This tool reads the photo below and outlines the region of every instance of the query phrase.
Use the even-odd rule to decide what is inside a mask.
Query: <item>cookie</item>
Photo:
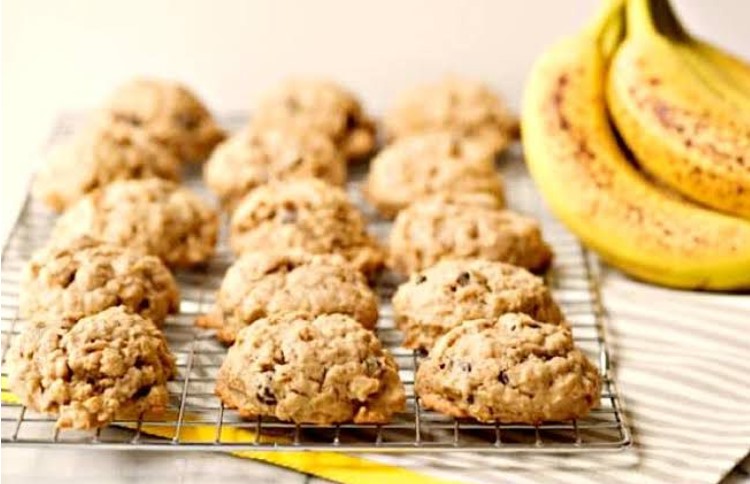
[[[507,210],[500,210],[476,203],[470,198],[451,197],[439,197],[428,198],[416,202],[400,212],[394,222],[389,241],[390,248],[389,265],[397,272],[407,274],[424,269],[442,260],[451,259],[477,258],[508,263],[535,271],[544,270],[552,259],[552,251],[543,239],[538,221]]]
[[[24,270],[19,297],[21,317],[28,319],[70,319],[75,320],[98,313],[110,307],[120,306],[151,320],[158,326],[162,325],[168,314],[178,312],[180,300],[178,287],[172,275],[158,257],[143,254],[138,251],[101,242],[88,237],[82,237],[60,244],[54,244],[35,253]]]
[[[399,378],[397,365],[388,351],[383,349],[376,336],[351,317],[340,314],[314,316],[300,312],[277,314],[261,319],[239,332],[236,343],[230,348],[217,377],[216,393],[227,407],[235,409],[245,418],[272,417],[285,421],[325,425],[348,422],[363,423],[385,423],[405,408],[405,390]]]
[[[70,140],[54,147],[50,153],[45,163],[35,177],[32,188],[35,197],[40,199],[53,210],[60,212],[87,194],[116,180],[153,178],[154,177],[176,181],[180,179],[180,161],[173,153],[141,131],[134,129],[122,129],[114,130],[92,124]]]
[[[343,87],[324,79],[297,78],[287,80],[268,92],[262,97],[251,121],[252,126],[261,129],[280,126],[305,131],[314,131],[322,133],[331,139],[347,159],[353,160],[359,159],[369,154],[375,146],[375,126],[371,119],[365,114],[360,103],[354,95]]]
[[[438,81],[417,86],[403,93],[397,100],[394,106],[386,115],[384,121],[387,137],[393,140],[420,133],[447,130],[472,139],[484,146],[488,153],[495,155],[503,151],[518,134],[518,123],[497,95],[485,84],[473,80],[451,76]]]
[[[385,218],[393,218],[399,211],[415,201],[428,195],[445,192],[454,193],[486,193],[492,195],[502,204],[504,199],[502,179],[495,169],[492,159],[486,155],[486,151],[476,143],[445,132],[416,135],[400,140],[382,150],[371,162],[367,179],[363,187],[363,195]]]
[[[187,87],[176,82],[158,79],[134,79],[118,87],[106,102],[104,108],[97,118],[100,123],[116,127],[133,127],[141,129],[168,148],[183,161],[198,162],[205,160],[215,146],[226,136],[203,103]]]
[[[241,329],[268,315],[289,311],[300,310],[315,315],[337,313],[349,315],[369,329],[374,328],[378,318],[377,299],[363,275],[337,255],[312,255],[301,252],[250,252],[245,254],[229,268],[218,291],[216,303],[212,311],[198,320],[198,325],[217,329],[217,338],[226,343],[232,343]]]
[[[414,349],[430,349],[439,337],[468,320],[484,318],[494,319],[506,313],[524,313],[537,320],[552,323],[561,323],[564,319],[562,313],[542,279],[521,268],[508,264],[477,259],[463,260],[448,260],[440,262],[420,272],[414,273],[408,281],[400,286],[392,299],[395,324],[406,335],[402,346]]]
[[[204,167],[204,179],[209,188],[219,197],[223,206],[231,211],[243,196],[255,188],[271,181],[299,178],[318,178],[334,185],[343,186],[346,180],[346,161],[331,140],[321,133],[274,128],[262,131],[252,130],[243,130],[218,146]]]
[[[548,421],[561,421],[582,418],[593,408],[598,406],[601,381],[597,368],[576,348],[569,327],[535,321],[527,315],[511,313],[496,319],[481,319],[468,322],[451,330],[439,339],[425,360],[421,362],[416,375],[415,389],[423,408],[430,409],[458,418],[472,418],[484,422],[539,424]]]
[[[191,191],[175,183],[159,179],[117,181],[86,196],[68,209],[57,221],[53,234],[53,239],[64,240],[86,235],[115,244],[136,249],[159,257],[168,265],[174,267],[187,267],[204,263],[212,256],[218,235],[218,217],[217,212]]]
[[[56,427],[61,428],[88,429],[105,426],[116,418],[136,418],[143,413],[160,413],[167,407],[169,400],[166,382],[176,374],[175,360],[168,348],[165,338],[151,321],[127,312],[123,307],[114,307],[82,319],[73,325],[70,321],[51,320],[31,322],[20,335],[15,337],[7,358],[10,388],[23,404],[34,411],[57,416]]]
[[[298,179],[279,182],[273,182],[255,189],[242,200],[232,215],[230,225],[230,246],[237,253],[270,249],[283,250],[295,249],[315,254],[336,254],[342,257],[372,280],[383,266],[385,255],[376,240],[367,233],[364,218],[351,203],[343,190],[316,179]]]

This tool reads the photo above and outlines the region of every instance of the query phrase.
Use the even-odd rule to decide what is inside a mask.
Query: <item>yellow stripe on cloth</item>
[[[384,483],[405,484],[445,484],[458,481],[449,481],[433,477],[403,468],[386,464],[339,452],[301,451],[235,451],[230,453],[238,457],[262,461],[345,484],[380,484]],[[179,439],[193,443],[215,443],[217,434],[216,427],[209,425],[190,425],[179,428]],[[245,429],[232,427],[222,427],[219,441],[228,443],[253,442],[256,436],[254,432]],[[148,435],[170,439],[174,438],[177,430],[174,425],[161,425],[144,422],[141,427],[141,432]],[[7,390],[7,378],[2,377],[2,403],[20,404],[18,398]],[[289,441],[278,437],[261,436],[260,441],[264,443],[283,443]],[[135,428],[135,424],[117,425],[122,427]],[[191,415],[186,415],[184,421],[194,420]],[[176,420],[177,414],[166,415]]]

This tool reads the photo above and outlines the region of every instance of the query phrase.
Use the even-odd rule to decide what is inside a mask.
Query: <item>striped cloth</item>
[[[423,471],[440,477],[468,482],[631,482],[641,484],[648,482],[717,482],[723,479],[750,449],[750,295],[722,295],[668,290],[635,282],[605,268],[603,276],[604,303],[609,313],[609,331],[617,378],[621,388],[635,443],[632,449],[623,453],[564,456],[460,454],[369,456],[374,459]],[[730,482],[738,482],[748,477],[739,465]]]

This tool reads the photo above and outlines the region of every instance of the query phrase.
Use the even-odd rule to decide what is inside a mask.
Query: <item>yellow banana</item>
[[[718,69],[723,72],[728,79],[745,95],[750,97],[750,64],[739,57],[724,51],[713,45],[699,39],[693,39],[694,47],[699,53],[703,57]]]
[[[722,102],[682,60],[670,42],[655,29],[651,15],[653,4],[663,0],[630,0],[627,4],[627,37],[615,54],[609,70],[606,92],[610,113],[619,132],[645,171],[683,195],[713,208],[750,219],[750,116]]]
[[[704,209],[665,193],[648,182],[630,163],[621,150],[610,125],[605,104],[606,59],[598,43],[611,19],[622,13],[622,2],[613,1],[609,11],[587,30],[550,48],[535,64],[525,89],[522,112],[522,135],[527,164],[536,183],[551,209],[587,246],[598,252],[603,259],[636,278],[673,287],[731,290],[750,287],[750,222]]]
[[[676,15],[669,0],[654,2],[654,22],[660,33],[668,38],[676,52],[704,83],[707,88],[717,97],[727,104],[739,116],[744,116],[746,120],[750,120],[750,68],[741,69],[742,61],[705,42],[700,40],[689,34]],[[717,62],[725,62],[732,67],[723,68]],[[748,77],[746,81],[741,80],[745,72]]]

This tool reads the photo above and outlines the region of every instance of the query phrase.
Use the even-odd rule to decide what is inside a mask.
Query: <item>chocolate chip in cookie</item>
[[[216,211],[190,190],[175,183],[158,179],[116,181],[103,189],[89,194],[72,206],[57,220],[53,234],[53,240],[68,240],[82,236],[88,236],[122,246],[131,248],[160,257],[168,265],[174,267],[190,267],[205,263],[213,254],[218,236],[218,215]]]
[[[509,263],[534,271],[541,271],[547,268],[552,258],[551,249],[543,239],[539,223],[533,219],[508,210],[502,210],[482,202],[476,195],[439,195],[417,201],[398,214],[389,237],[389,264],[396,272],[407,274],[429,267],[440,261],[449,259],[476,258]]]
[[[167,80],[142,78],[129,81],[117,88],[105,103],[104,107],[96,117],[96,122],[117,129],[125,127],[138,128],[173,152],[180,160],[191,162],[202,162],[219,142],[223,140],[225,135],[208,110],[195,94],[184,85]]]
[[[220,199],[224,207],[231,212],[247,193],[260,186],[274,181],[303,178],[317,178],[337,186],[342,186],[346,180],[346,161],[331,140],[321,133],[300,131],[287,128],[269,128],[264,130],[252,129],[243,130],[218,146],[204,167],[204,178],[208,186]]]
[[[284,312],[261,319],[240,332],[236,342],[230,349],[217,377],[216,392],[226,407],[237,409],[242,417],[251,418],[266,416],[285,421],[326,425],[348,422],[361,423],[385,423],[405,408],[405,391],[398,375],[398,367],[392,357],[373,334],[350,316],[335,314],[314,316],[304,312]],[[283,363],[275,361],[272,355],[283,349],[285,356]]]
[[[583,417],[598,404],[601,381],[597,368],[575,347],[570,328],[564,324],[551,324],[535,321],[527,315],[510,313],[497,318],[472,320],[454,328],[438,339],[428,356],[420,365],[415,378],[415,389],[423,408],[430,409],[458,418],[472,418],[484,422],[539,424],[548,421],[565,421]],[[451,361],[460,361],[460,365],[450,365]],[[513,326],[517,331],[508,331]]]
[[[217,295],[214,309],[197,321],[200,326],[217,329],[217,337],[221,342],[232,343],[240,330],[263,317],[287,311],[304,310],[314,315],[338,313],[350,315],[368,329],[374,328],[378,318],[377,298],[363,275],[338,255],[317,255],[296,251],[274,252],[246,252],[228,270]]]
[[[145,413],[159,414],[164,411],[170,401],[166,384],[176,373],[175,360],[162,333],[151,321],[128,311],[121,306],[107,309],[76,321],[48,317],[30,322],[23,332],[14,339],[6,361],[10,388],[23,404],[34,411],[57,416],[57,428],[89,429],[103,427],[116,418],[138,418]]]
[[[467,321],[480,318],[496,318],[506,313],[525,313],[539,320],[557,324],[565,320],[562,313],[542,279],[519,267],[504,263],[478,259],[445,260],[415,274],[398,288],[392,300],[396,326],[404,332],[405,337],[403,345],[408,348],[429,350],[440,336]],[[531,321],[528,325],[537,324]]]

